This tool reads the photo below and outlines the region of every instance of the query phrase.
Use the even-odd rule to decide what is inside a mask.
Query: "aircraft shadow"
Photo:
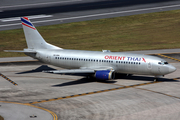
[[[74,85],[83,84],[95,82],[101,83],[105,83],[112,84],[117,82],[117,79],[125,79],[128,81],[128,80],[141,81],[147,82],[147,81],[151,82],[154,81],[154,77],[138,76],[122,76],[122,74],[118,75],[118,78],[117,77],[113,80],[102,80],[90,79],[84,78],[77,80],[63,83],[55,85],[52,85],[52,87],[61,87]],[[165,78],[159,78],[158,81],[161,82],[180,82],[177,80],[169,79]]]
[[[64,83],[55,85],[52,85],[52,87],[60,87],[73,85],[82,84],[94,82],[93,80],[89,80],[85,78],[83,78],[78,80],[77,80]]]
[[[118,79],[122,80],[121,79],[142,81],[154,81],[154,77],[146,76],[126,76],[125,74],[121,74],[117,73],[114,75],[116,76],[114,80],[97,80],[94,78],[89,78],[91,79],[84,78],[77,80],[63,83],[55,85],[52,85],[52,87],[60,87],[74,85],[83,84],[95,82],[103,83],[107,83],[112,84],[117,82],[117,78]],[[41,66],[35,69],[27,71],[16,73],[17,74],[25,74],[32,73],[41,72],[45,70],[57,70],[46,65],[41,65]],[[178,80],[163,78],[159,78],[158,81],[163,82],[179,82]],[[67,75],[82,76],[86,76],[89,74],[64,74],[62,75]]]
[[[133,75],[135,76],[131,75],[133,76],[127,76],[120,74],[116,74],[116,79],[122,79],[131,80],[144,81],[154,81],[154,77],[152,76],[153,77],[149,76],[139,76]],[[158,81],[161,82],[178,82],[180,81],[172,79],[164,78],[158,78]]]
[[[82,78],[82,79],[77,80],[64,83],[55,85],[52,85],[52,87],[60,87],[74,85],[83,84],[95,82],[106,83],[114,83],[118,81],[109,80],[111,81],[106,80],[108,81],[104,80],[103,82],[103,80],[99,80],[93,79]]]
[[[41,65],[41,66],[35,69],[23,72],[15,73],[18,74],[23,74],[32,73],[41,72],[45,70],[56,70],[56,69],[49,67],[46,65]]]

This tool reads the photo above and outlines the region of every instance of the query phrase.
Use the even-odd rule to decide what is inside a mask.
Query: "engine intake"
[[[95,76],[96,79],[103,80],[110,80],[115,78],[115,76],[114,71],[110,70],[102,70],[100,71],[96,71]]]

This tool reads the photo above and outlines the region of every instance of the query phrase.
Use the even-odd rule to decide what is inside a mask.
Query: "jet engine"
[[[113,70],[102,70],[100,71],[96,71],[95,76],[96,79],[103,80],[110,80],[115,78],[115,75]]]

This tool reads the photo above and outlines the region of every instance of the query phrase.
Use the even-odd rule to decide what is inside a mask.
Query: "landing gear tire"
[[[157,82],[158,80],[158,78],[154,78],[154,82]]]
[[[127,76],[133,76],[133,74],[127,74]]]

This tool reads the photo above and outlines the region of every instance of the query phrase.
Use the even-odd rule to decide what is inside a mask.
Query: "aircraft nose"
[[[173,66],[169,66],[169,72],[171,73],[177,70],[176,69],[174,66]]]

